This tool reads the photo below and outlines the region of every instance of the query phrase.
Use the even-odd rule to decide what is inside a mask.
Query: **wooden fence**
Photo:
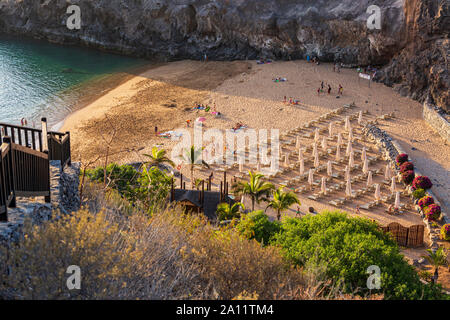
[[[42,129],[38,129],[8,124],[4,123],[0,123],[0,142],[3,141],[3,137],[7,136],[11,138],[11,142],[40,152],[44,152],[44,150],[48,150],[50,160],[60,160],[63,168],[67,165],[71,165],[70,136],[70,132],[63,133],[51,131],[47,131],[47,122],[46,118],[42,118]],[[43,139],[43,137],[47,137],[47,139]]]
[[[400,246],[407,247],[418,247],[423,245],[424,241],[424,236],[425,230],[424,225],[415,225],[408,228],[404,227],[399,224],[394,222],[385,227],[381,227],[382,230],[387,233],[390,233],[394,239]]]
[[[45,118],[42,118],[42,130],[32,128],[22,127],[0,123],[0,142],[4,142],[0,145],[0,221],[8,221],[7,208],[16,206],[16,197],[33,197],[44,196],[46,203],[50,202],[50,171],[49,160],[60,160],[63,167],[71,164],[70,137],[70,133],[47,132],[47,123]]]

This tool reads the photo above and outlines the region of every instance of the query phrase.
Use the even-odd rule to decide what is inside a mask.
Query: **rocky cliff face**
[[[390,85],[400,82],[399,91],[420,100],[430,93],[437,103],[448,105],[448,89],[449,85],[447,60],[448,54],[448,0],[439,1],[399,0],[226,0],[217,1],[195,0],[0,0],[0,31],[31,36],[59,43],[80,44],[132,55],[164,59],[201,58],[205,52],[212,59],[253,59],[261,57],[284,59],[295,59],[314,54],[324,61],[338,61],[351,65],[389,65],[386,69],[378,74],[378,80]],[[369,31],[365,23],[369,15],[366,11],[371,4],[377,4],[382,10],[382,31]],[[67,7],[71,4],[79,5],[82,13],[82,30],[70,30],[66,27]],[[422,28],[423,22],[433,26],[431,32]],[[434,62],[434,66],[428,66],[426,61]],[[418,52],[420,46],[428,49]]]

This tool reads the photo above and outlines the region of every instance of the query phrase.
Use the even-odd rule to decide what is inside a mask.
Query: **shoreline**
[[[81,101],[79,100],[74,103],[75,105],[68,114],[65,115],[62,120],[59,121],[51,127],[50,131],[59,131],[63,129],[66,122],[72,115],[82,110],[111,91],[137,76],[138,75],[152,68],[154,66],[150,61],[148,64],[119,71],[99,76],[93,79],[89,79],[83,83],[78,85],[78,88],[73,88],[67,89],[68,91],[77,90],[82,91],[88,87],[101,89],[99,93],[89,94],[87,97],[83,97]],[[104,81],[108,81],[105,85]]]

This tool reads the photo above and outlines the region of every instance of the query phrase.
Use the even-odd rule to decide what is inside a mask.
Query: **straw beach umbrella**
[[[309,170],[308,181],[309,185],[312,187],[314,179],[313,174],[313,170],[311,169]]]
[[[327,166],[327,174],[328,176],[332,176],[333,172],[332,171],[332,162],[330,161],[328,161]]]
[[[344,173],[345,171],[345,177],[343,177],[347,180],[350,176],[350,170],[348,166],[345,166]]]
[[[286,153],[285,156],[285,166],[289,166],[290,162],[289,164],[289,158],[290,154],[288,153]]]
[[[401,204],[400,201],[400,192],[396,192],[394,207],[395,208],[399,209]]]
[[[328,146],[327,145],[327,139],[324,137],[323,136],[322,143],[322,148],[325,152],[326,151]]]
[[[391,192],[394,193],[395,193],[396,189],[396,186],[395,177],[392,177],[391,180]]]
[[[329,137],[332,138],[333,136],[334,122],[332,122],[334,121],[330,122],[329,126],[328,130],[329,128]]]
[[[376,184],[375,191],[375,198],[378,202],[381,198],[380,184]]]
[[[388,163],[385,168],[385,180],[390,180],[392,176],[391,171],[391,169]]]
[[[366,147],[363,147],[361,154],[361,160],[364,161],[365,161],[365,160],[367,157],[366,151]]]
[[[349,168],[353,168],[354,166],[354,153],[355,152],[351,151],[349,157]]]
[[[347,157],[352,151],[352,143],[350,139],[347,144],[346,153]]]
[[[300,166],[299,171],[300,175],[303,175],[304,173],[304,159],[301,159],[300,162]]]
[[[363,173],[367,174],[369,170],[368,166],[368,162],[367,157],[364,161],[363,168]]]
[[[317,142],[319,141],[320,137],[319,129],[317,127],[315,130],[315,136],[314,141]]]
[[[319,155],[317,151],[314,156],[314,166],[315,168],[319,167],[320,163],[319,159]]]
[[[341,159],[340,147],[341,146],[337,145],[336,154],[336,161],[340,161]]]
[[[304,160],[303,151],[303,149],[301,148],[297,149],[299,150],[298,153],[298,160],[299,162],[303,160]]]
[[[372,171],[369,171],[368,174],[367,183],[367,187],[368,187],[372,186],[373,182],[373,178]]]
[[[347,178],[346,189],[346,195],[347,197],[351,197],[352,195],[352,189],[350,177]]]
[[[316,154],[318,150],[317,149],[317,143],[315,142],[314,141],[313,146],[312,156],[316,156],[314,155]]]
[[[342,134],[340,133],[338,133],[337,145],[340,146],[341,146],[343,141],[342,140]]]
[[[326,182],[326,178],[324,177],[322,177],[321,190],[321,191],[325,196],[327,193]]]

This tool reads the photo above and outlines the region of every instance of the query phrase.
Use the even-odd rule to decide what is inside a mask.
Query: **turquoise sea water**
[[[143,60],[105,53],[94,50],[77,47],[62,46],[34,40],[14,38],[0,35],[0,121],[19,125],[22,118],[26,118],[30,127],[35,123],[39,128],[39,118],[46,116],[51,126],[55,125],[61,121],[78,106],[80,101],[88,96],[93,96],[103,90],[100,84],[107,83],[108,77],[144,66],[147,62]]]

